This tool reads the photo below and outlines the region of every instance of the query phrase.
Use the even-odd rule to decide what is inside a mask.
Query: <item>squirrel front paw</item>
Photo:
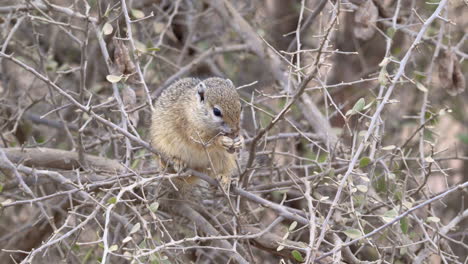
[[[244,138],[241,136],[236,137],[238,138],[233,139],[229,137],[225,136],[220,136],[220,142],[221,146],[225,148],[229,153],[231,153],[235,152],[236,149],[239,149],[243,146],[244,142]]]
[[[177,173],[182,172],[185,168],[186,170],[187,166],[185,162],[180,159],[176,158],[172,158],[171,163],[173,168]]]

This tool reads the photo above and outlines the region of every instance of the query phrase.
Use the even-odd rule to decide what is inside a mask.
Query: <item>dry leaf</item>
[[[115,83],[119,82],[122,78],[122,76],[111,75],[107,75],[106,78],[109,82],[114,83]]]
[[[136,68],[130,56],[129,50],[126,46],[122,41],[114,40],[115,49],[114,52],[114,59],[116,70],[118,73],[123,75],[128,76],[127,82],[133,84],[139,84],[139,79],[136,73]]]
[[[442,88],[451,96],[455,96],[459,94],[464,91],[466,86],[466,82],[463,74],[461,70],[461,66],[455,54],[449,50],[445,52],[441,53],[437,61],[438,63],[438,73],[439,83]]]
[[[376,22],[378,18],[378,10],[372,0],[367,0],[360,5],[356,12],[354,16],[355,25],[354,30],[354,34],[358,39],[365,40],[369,40],[373,36],[375,32]]]

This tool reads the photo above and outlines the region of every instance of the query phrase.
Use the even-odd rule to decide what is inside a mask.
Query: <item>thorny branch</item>
[[[438,257],[440,263],[464,263],[468,246],[466,238],[468,167],[464,88],[466,84],[466,20],[459,12],[467,12],[466,4],[443,0],[439,2],[354,0],[246,1],[208,0],[203,1],[47,0],[5,0],[0,7],[0,258],[11,263],[88,263],[362,263],[366,261],[388,263],[419,263]],[[200,78],[214,75],[229,78],[237,85],[244,105],[242,131],[246,146],[239,154],[238,169],[228,192],[220,189],[218,181],[194,169],[171,175],[154,160],[159,151],[152,147],[148,130],[153,101],[161,92],[178,79],[189,76]],[[181,188],[179,184],[193,176],[202,181]]]

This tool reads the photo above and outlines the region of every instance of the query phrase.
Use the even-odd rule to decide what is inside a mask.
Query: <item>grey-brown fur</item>
[[[241,106],[239,96],[231,81],[219,78],[210,78],[202,81],[194,78],[184,78],[169,86],[156,101],[152,115],[151,136],[151,144],[162,154],[164,159],[178,166],[194,169],[208,174],[213,177],[220,178],[224,184],[228,183],[231,176],[236,170],[236,154],[228,151],[231,146],[240,147],[242,142],[239,136]],[[216,116],[213,112],[213,107],[217,107],[222,112],[222,117]]]

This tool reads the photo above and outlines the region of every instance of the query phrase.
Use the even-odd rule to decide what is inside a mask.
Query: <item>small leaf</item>
[[[432,216],[427,218],[427,222],[431,222],[436,223],[440,222],[440,219],[438,217]]]
[[[288,237],[290,233],[288,232],[290,231],[286,232],[282,239],[282,240],[286,240]]]
[[[128,260],[132,260],[132,258],[133,254],[127,251],[126,252],[125,251],[123,255],[124,257],[124,258]]]
[[[393,221],[393,219],[397,217],[398,214],[396,210],[392,209],[393,210],[390,210],[386,212],[385,212],[383,216],[381,216],[384,222],[388,223]]]
[[[0,184],[0,193],[3,191],[4,187],[4,185],[2,184]]]
[[[329,199],[329,196],[323,196],[318,200],[320,201],[324,201]]]
[[[285,246],[281,245],[279,246],[278,246],[276,250],[279,252],[280,251],[285,248],[283,247]]]
[[[364,185],[358,185],[356,186],[357,190],[359,190],[361,192],[366,193],[368,191],[368,187]]]
[[[416,85],[417,89],[418,89],[423,92],[426,93],[428,92],[428,90],[422,83],[418,82],[416,82]]]
[[[129,236],[128,236],[122,240],[123,245],[124,244],[132,240],[133,239]]]
[[[158,210],[159,206],[159,203],[158,202],[154,202],[150,205],[149,209],[154,213]]]
[[[106,77],[107,81],[112,82],[110,83],[115,83],[119,82],[122,78],[122,76],[108,75]]]
[[[288,229],[289,231],[293,231],[297,226],[297,221],[293,221],[289,227]]]
[[[146,51],[156,51],[154,52],[160,51],[160,48],[156,47],[151,47],[146,49],[148,50]]]
[[[109,246],[109,252],[112,252],[117,250],[118,248],[118,246],[114,244],[114,246],[113,244],[110,248]]]
[[[108,199],[107,202],[109,204],[116,204],[117,202],[117,197],[112,197]]]
[[[360,176],[361,179],[366,182],[370,182],[370,179],[368,177],[364,176]]]
[[[359,166],[360,168],[364,168],[368,166],[370,164],[371,160],[369,157],[365,157],[361,158],[359,162]]]
[[[6,200],[1,203],[0,204],[0,208],[8,205],[14,202],[13,201],[12,199],[8,199]]]
[[[135,233],[139,231],[141,227],[140,223],[135,224],[132,228],[131,227],[130,234],[131,234]]]
[[[147,52],[147,48],[146,45],[139,41],[138,40],[134,40],[134,42],[136,50],[142,53],[143,53]]]
[[[298,250],[293,250],[291,253],[295,260],[299,262],[304,262],[304,259],[301,254]]]
[[[381,150],[392,150],[396,148],[396,146],[394,145],[389,145],[381,148],[383,149]]]
[[[403,201],[402,204],[406,209],[408,209],[412,208],[413,204],[411,202],[407,201]]]
[[[132,9],[131,12],[132,16],[137,19],[140,19],[145,17],[145,16],[144,12],[141,11],[136,9]]]
[[[389,38],[393,38],[394,35],[396,31],[396,29],[392,27],[389,27],[386,31],[386,33]]]
[[[110,35],[113,31],[113,26],[109,23],[105,23],[103,27],[103,34],[106,35]]]
[[[363,110],[366,110],[370,108],[374,103],[374,101],[372,101],[369,103],[365,106],[364,106]]]
[[[425,158],[425,161],[429,163],[433,163],[434,161],[434,159],[430,156],[429,156]]]
[[[109,3],[103,16],[104,17],[108,17],[111,11],[113,11],[113,9],[111,9]]]
[[[378,80],[380,84],[380,85],[385,86],[388,84],[388,73],[386,67],[386,65],[384,65],[380,71],[378,78]]]
[[[344,231],[345,235],[352,239],[356,239],[360,237],[362,237],[362,235],[361,231],[357,229],[351,228],[352,229],[348,229]]]
[[[153,24],[153,28],[156,34],[158,34],[162,33],[166,25],[165,24],[165,23],[160,22],[156,22]]]
[[[358,112],[362,111],[365,106],[366,105],[365,100],[364,98],[360,98],[355,104],[353,107],[353,111],[356,112]]]
[[[408,232],[409,222],[408,224],[408,219],[407,217],[403,217],[400,221],[400,227],[403,233],[403,234],[407,234]]]

